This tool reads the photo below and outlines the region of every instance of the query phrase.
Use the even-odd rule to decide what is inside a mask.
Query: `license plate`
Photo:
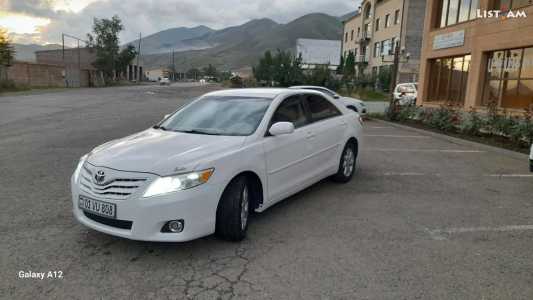
[[[101,201],[88,198],[83,196],[79,196],[79,208],[85,211],[96,214],[102,216],[112,218],[116,218],[116,204]]]

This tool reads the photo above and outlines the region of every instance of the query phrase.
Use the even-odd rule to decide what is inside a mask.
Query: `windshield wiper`
[[[199,129],[191,129],[189,130],[177,130],[175,131],[180,132],[194,134],[212,135],[221,135],[220,133],[212,132],[207,131]]]
[[[167,128],[163,126],[157,125],[155,125],[151,128],[156,129],[160,129],[164,131],[168,131],[168,128]]]

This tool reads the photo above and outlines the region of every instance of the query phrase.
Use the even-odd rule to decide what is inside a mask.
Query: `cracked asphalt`
[[[247,238],[240,243],[223,242],[212,236],[185,243],[152,243],[131,241],[95,232],[75,223],[71,213],[69,178],[79,157],[103,142],[139,131],[150,126],[192,98],[217,87],[212,86],[175,85],[170,87],[140,86],[94,89],[76,89],[58,92],[0,97],[0,299],[367,299],[532,299],[533,293],[533,177],[529,177],[526,156],[499,151],[487,147],[375,121],[366,122],[364,146],[361,150],[357,174],[349,184],[340,185],[325,180],[252,218]],[[62,278],[19,279],[19,271],[32,272],[62,271]]]

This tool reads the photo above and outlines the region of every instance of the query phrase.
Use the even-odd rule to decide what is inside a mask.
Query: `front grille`
[[[111,219],[97,215],[88,212],[84,212],[84,215],[88,218],[96,222],[109,226],[117,228],[131,230],[133,222],[124,220]]]
[[[105,179],[105,181],[101,183],[97,183],[93,176],[95,173],[97,168],[87,163],[82,168],[80,174],[80,187],[83,191],[100,198],[106,198],[116,200],[124,200],[144,184],[147,178],[133,176],[134,173],[129,172],[111,171],[106,170],[106,173],[110,173]]]

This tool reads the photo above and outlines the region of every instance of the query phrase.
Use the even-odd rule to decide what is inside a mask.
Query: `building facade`
[[[296,54],[302,58],[302,68],[310,70],[320,66],[327,66],[332,70],[336,70],[340,64],[341,56],[341,41],[335,40],[302,39],[296,39]]]
[[[354,15],[343,21],[344,27],[342,54],[346,57],[350,51],[355,54],[358,75],[376,76],[385,69],[391,68],[396,48],[399,47],[400,58],[398,67],[397,82],[417,82],[419,77],[420,53],[422,42],[423,26],[426,2],[425,0],[364,0]]]
[[[89,48],[68,48],[66,49],[48,50],[36,51],[35,54],[37,63],[61,66],[65,68],[65,74],[64,79],[66,87],[82,87],[103,85],[103,75],[92,65],[96,60],[96,50]],[[143,67],[132,64],[129,64],[124,74],[116,74],[120,77],[131,81],[141,81],[143,78]],[[135,58],[132,62],[136,62]]]
[[[465,109],[476,108],[482,110],[492,105],[510,112],[520,112],[533,104],[533,1],[529,0],[428,0],[420,70],[421,76],[417,104],[427,106],[437,106],[445,103],[458,105]],[[497,10],[499,16],[495,16]]]

